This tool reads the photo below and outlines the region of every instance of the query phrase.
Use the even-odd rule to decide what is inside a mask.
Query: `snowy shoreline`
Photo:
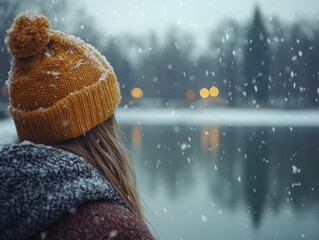
[[[319,111],[315,110],[284,110],[262,109],[240,109],[220,108],[198,109],[182,109],[162,108],[158,109],[136,108],[127,109],[119,108],[116,112],[117,121],[121,124],[130,124],[153,125],[170,125],[174,124],[181,125],[211,125],[213,124],[223,126],[290,126],[288,127],[297,126],[319,126]]]
[[[116,117],[119,124],[146,125],[188,125],[195,126],[208,125],[231,126],[263,126],[278,127],[282,126],[293,127],[319,127],[319,111],[313,110],[287,110],[253,109],[231,109],[227,108],[193,109],[182,109],[162,108],[158,109],[150,108],[119,108],[116,112]],[[0,120],[0,144],[2,144],[16,141],[17,137],[13,121],[10,117],[6,119]]]

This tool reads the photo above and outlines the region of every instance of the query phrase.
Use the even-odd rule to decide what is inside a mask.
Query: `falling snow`
[[[301,169],[294,165],[292,165],[292,173],[297,174],[301,172]]]
[[[53,76],[53,77],[58,78],[60,74],[60,72],[52,71],[47,71],[46,73]]]

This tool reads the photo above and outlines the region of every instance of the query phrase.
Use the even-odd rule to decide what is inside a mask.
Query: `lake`
[[[248,127],[233,127],[213,125],[196,126],[174,125],[120,125],[126,136],[131,154],[137,173],[139,191],[146,205],[146,215],[160,239],[295,239],[319,239],[319,216],[318,212],[319,188],[319,127]]]
[[[309,120],[313,114],[288,123],[284,124],[286,120],[282,118],[280,124],[265,123],[256,125],[243,120],[240,124],[221,124],[228,120],[222,118],[220,122],[208,121],[191,121],[191,117],[199,117],[195,114],[186,114],[187,120],[162,121],[143,121],[143,116],[127,114],[123,111],[118,114],[120,127],[124,134],[129,151],[137,173],[138,189],[144,202],[146,216],[159,239],[246,239],[319,239],[319,204],[319,129],[315,118],[303,126],[303,119]],[[13,122],[3,119],[0,123],[0,143],[11,142],[15,137]]]

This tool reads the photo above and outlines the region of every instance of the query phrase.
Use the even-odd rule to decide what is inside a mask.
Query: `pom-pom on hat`
[[[43,16],[39,15],[31,14],[26,14],[28,15],[23,15],[17,18],[14,24],[10,30],[8,30],[8,44],[9,50],[13,56],[18,57],[26,57],[33,56],[42,51],[49,42],[50,32],[48,19]]]
[[[37,143],[45,143],[52,144],[80,136],[107,119],[113,114],[121,99],[120,91],[116,76],[112,67],[102,55],[92,46],[73,36],[51,30],[47,18],[41,15],[33,13],[28,13],[18,17],[8,31],[7,42],[8,48],[13,57],[13,61],[8,81],[10,100],[9,110],[14,120],[20,141],[27,140]]]

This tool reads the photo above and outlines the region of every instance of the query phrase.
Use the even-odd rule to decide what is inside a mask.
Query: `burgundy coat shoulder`
[[[30,239],[34,240],[43,239],[54,240],[92,239],[96,240],[103,239],[115,239],[122,240],[126,239],[130,240],[147,239],[153,239],[150,232],[143,222],[134,216],[131,212],[120,206],[112,203],[104,202],[90,202],[85,204],[64,215],[45,230]]]
[[[36,144],[28,142],[24,142],[17,144],[11,144],[0,149],[0,180],[1,184],[0,191],[0,240],[49,239],[152,239],[151,235],[144,223],[127,210],[127,205],[109,182],[102,176],[84,159],[72,153],[49,146]]]

